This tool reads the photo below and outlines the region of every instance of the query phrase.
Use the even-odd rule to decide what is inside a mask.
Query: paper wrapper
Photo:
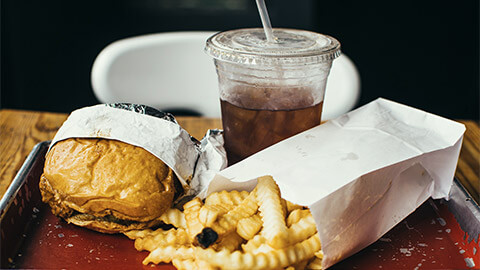
[[[298,204],[309,206],[316,222],[324,253],[323,266],[326,268],[350,256],[377,240],[430,197],[437,198],[447,198],[452,183],[465,128],[462,124],[445,119],[419,110],[383,99],[378,99],[354,111],[283,141],[256,154],[218,173],[212,181],[206,194],[223,189],[252,189],[256,183],[253,179],[265,175],[272,175],[277,182],[284,198]]]
[[[187,187],[187,195],[196,194],[206,188],[215,173],[226,167],[226,156],[223,146],[222,132],[217,130],[209,130],[200,143],[188,134],[176,121],[172,115],[157,110],[143,105],[119,103],[117,104],[103,104],[79,109],[71,113],[56,134],[50,145],[51,148],[56,142],[69,138],[101,138],[118,140],[133,145],[141,147],[153,154],[173,170],[184,187]]]

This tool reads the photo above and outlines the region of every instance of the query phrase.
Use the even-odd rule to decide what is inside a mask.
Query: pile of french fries
[[[320,241],[313,218],[309,210],[304,207],[293,204],[281,198],[280,190],[271,176],[259,177],[257,185],[252,192],[242,191],[223,191],[211,194],[203,201],[196,197],[184,205],[184,212],[174,208],[168,210],[161,218],[164,223],[173,226],[168,230],[161,229],[153,230],[138,230],[125,233],[130,239],[135,239],[135,248],[140,251],[146,250],[151,253],[144,259],[143,264],[171,263],[178,269],[321,269],[321,262],[323,255]]]

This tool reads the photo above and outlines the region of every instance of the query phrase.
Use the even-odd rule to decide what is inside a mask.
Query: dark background
[[[362,81],[362,94],[359,106],[381,97],[416,107],[448,118],[479,119],[479,0],[444,1],[372,1],[266,0],[273,26],[305,29],[335,36],[342,44],[342,51],[352,59],[359,69]],[[262,26],[253,0],[69,0],[1,0],[1,69],[0,108],[7,108],[61,112],[69,112],[77,108],[98,103],[90,86],[90,71],[95,58],[104,47],[116,40],[137,35],[169,31],[194,30],[221,30]]]

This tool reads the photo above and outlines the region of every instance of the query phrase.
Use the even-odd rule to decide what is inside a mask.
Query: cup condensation
[[[268,43],[262,28],[252,28],[227,31],[218,33],[208,39],[205,48],[206,52],[213,57],[219,81],[219,95],[221,105],[225,144],[229,165],[237,162],[265,148],[291,136],[320,124],[326,84],[332,62],[340,53],[340,43],[332,37],[308,31],[288,29],[274,29],[275,43]]]

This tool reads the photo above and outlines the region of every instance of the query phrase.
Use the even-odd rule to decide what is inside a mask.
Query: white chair
[[[163,110],[176,109],[184,109],[197,112],[206,117],[220,117],[220,107],[218,95],[218,85],[216,73],[212,58],[205,54],[203,50],[206,39],[216,32],[170,32],[133,37],[114,42],[102,50],[94,62],[91,73],[91,81],[94,93],[99,101],[103,103],[124,102],[144,104]],[[360,81],[358,72],[355,66],[347,56],[343,55],[334,60],[327,84],[323,115],[324,120],[331,119],[351,110],[357,103],[360,93]]]

